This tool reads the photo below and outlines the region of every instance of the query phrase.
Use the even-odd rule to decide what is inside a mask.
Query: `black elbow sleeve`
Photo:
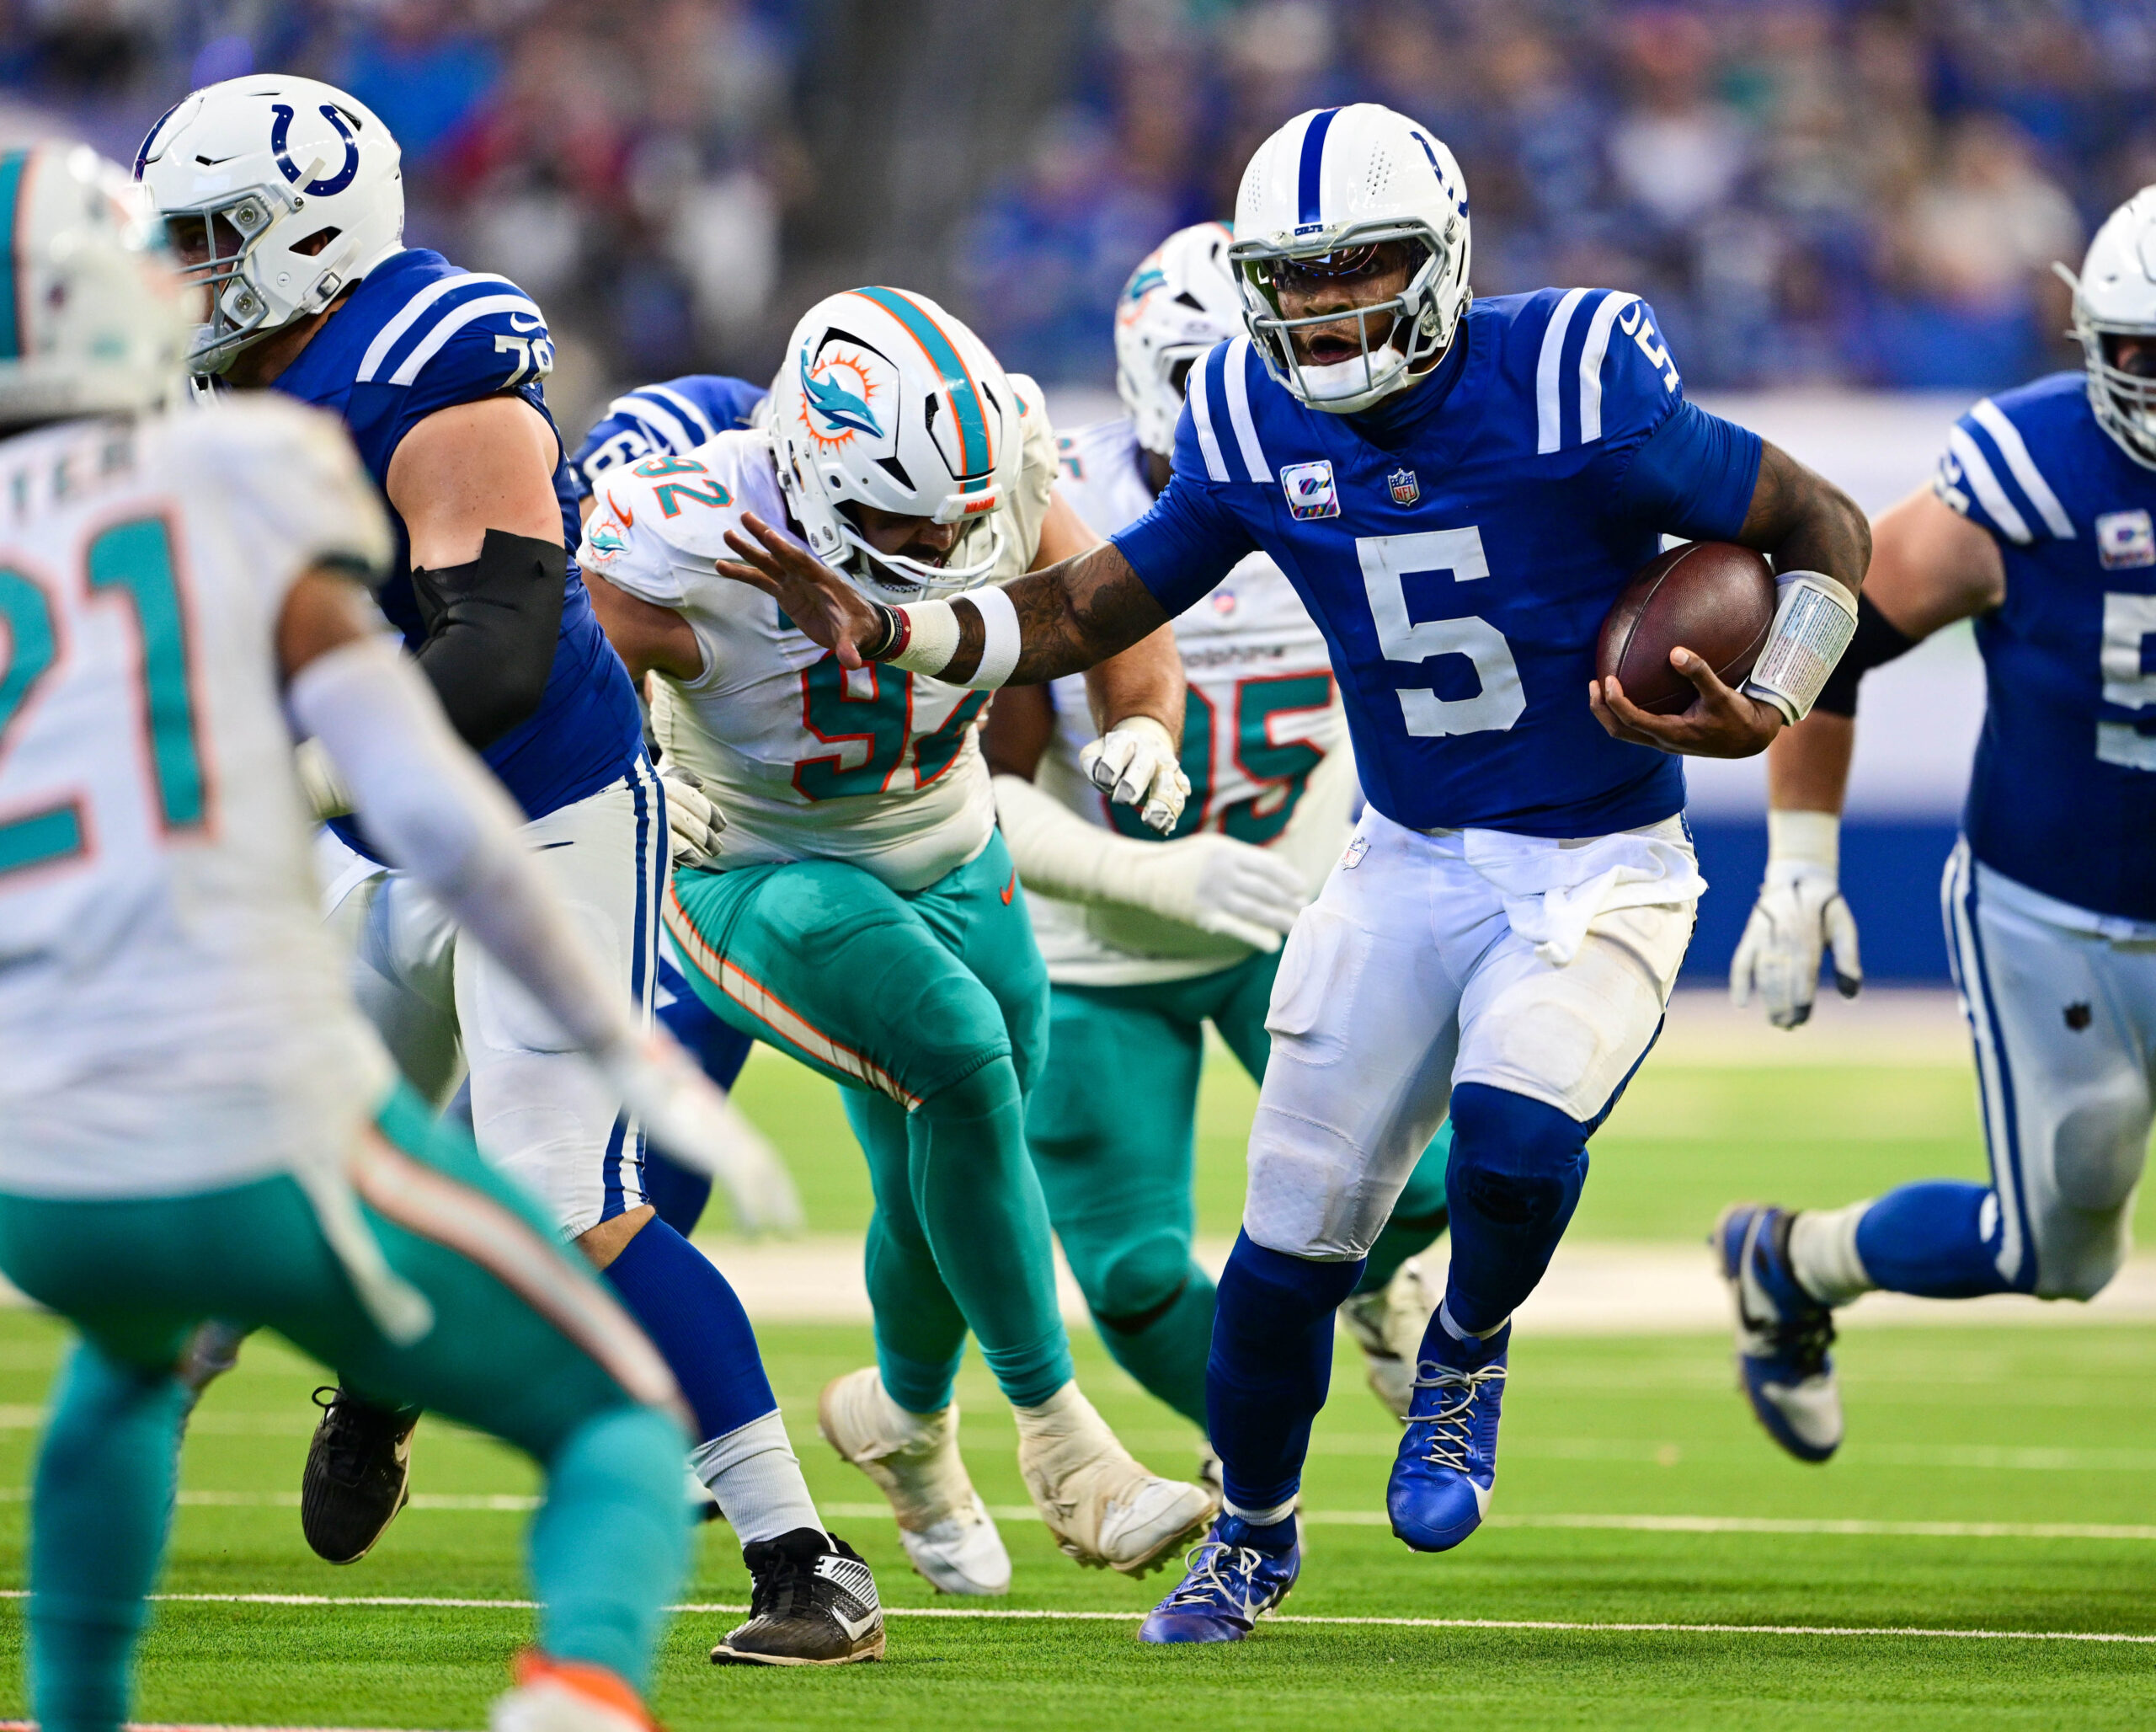
[[[1859,682],[1865,671],[1895,660],[1914,647],[1918,640],[1905,634],[1882,614],[1868,596],[1860,593],[1858,624],[1853,639],[1828,680],[1812,708],[1851,719],[1856,712]]]
[[[483,749],[536,713],[550,676],[564,604],[568,554],[561,544],[489,528],[477,560],[457,567],[412,570],[413,586],[427,633],[416,656],[456,732],[475,749]]]

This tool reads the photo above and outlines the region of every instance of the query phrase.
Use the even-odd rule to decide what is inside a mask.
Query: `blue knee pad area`
[[[721,1436],[777,1408],[746,1312],[728,1280],[712,1263],[662,1220],[648,1221],[603,1274],[665,1360],[696,1419],[697,1443]]]
[[[1577,1205],[1588,1170],[1587,1138],[1592,1126],[1550,1105],[1522,1094],[1480,1083],[1465,1083],[1453,1090],[1450,1116],[1455,1135],[1446,1179],[1453,1247],[1445,1309],[1459,1327],[1480,1334],[1499,1326],[1538,1284]]]
[[[1888,1291],[1940,1298],[1962,1298],[2034,1287],[2035,1258],[2023,1257],[2027,1281],[2017,1285],[2001,1275],[1997,1260],[2003,1229],[1998,1207],[1990,1188],[1972,1183],[1940,1180],[1908,1184],[1887,1193],[1870,1206],[1858,1224],[1854,1243],[1865,1272],[1877,1286]]]

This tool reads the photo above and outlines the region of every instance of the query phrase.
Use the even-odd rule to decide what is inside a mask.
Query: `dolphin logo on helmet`
[[[799,358],[801,385],[808,407],[829,425],[822,432],[827,438],[857,430],[879,441],[885,436],[884,430],[862,396],[849,391],[828,376],[830,362],[813,364],[810,351],[804,347]]]

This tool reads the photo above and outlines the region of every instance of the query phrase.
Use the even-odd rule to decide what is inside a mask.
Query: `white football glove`
[[[1847,999],[1858,995],[1862,980],[1856,922],[1838,886],[1838,820],[1836,815],[1814,812],[1769,812],[1770,851],[1767,874],[1732,964],[1732,999],[1741,1008],[1758,995],[1774,1026],[1791,1029],[1806,1022],[1813,1008],[1823,953],[1830,952],[1837,990]]]
[[[739,1139],[738,1120],[723,1092],[712,1084],[692,1058],[663,1029],[654,1029],[638,1040],[628,1040],[594,1056],[592,1061],[620,1096],[627,1110],[641,1122],[648,1136],[678,1163],[721,1182],[734,1158]]]
[[[1303,881],[1285,863],[1262,849],[1218,834],[1201,833],[1166,844],[1152,845],[1148,904],[1154,911],[1209,933],[1227,937],[1267,954],[1276,951],[1305,902]]]
[[[702,779],[686,767],[662,759],[658,771],[664,787],[670,835],[670,861],[676,868],[702,865],[721,852],[720,836],[727,826],[724,815],[702,791]]]
[[[1096,787],[1108,794],[1113,802],[1137,807],[1142,822],[1163,836],[1173,831],[1191,791],[1191,783],[1179,767],[1177,750],[1166,727],[1150,716],[1129,717],[1081,750],[1080,766]]]
[[[353,799],[340,773],[319,741],[311,738],[300,741],[295,749],[295,766],[304,796],[317,822],[350,815]]]

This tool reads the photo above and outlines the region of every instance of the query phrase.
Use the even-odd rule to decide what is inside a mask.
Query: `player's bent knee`
[[[2120,1208],[2132,1195],[2143,1173],[2150,1117],[2139,1100],[2099,1099],[2079,1104],[2062,1116],[2052,1135],[2053,1167],[2059,1198],[2078,1211],[2107,1211]]]
[[[1587,1161],[1587,1125],[1557,1109],[1524,1095],[1481,1084],[1465,1083],[1454,1089],[1451,1102],[1454,1140],[1447,1188],[1455,1207],[1468,1207],[1509,1227],[1546,1227],[1559,1219],[1575,1197]]]
[[[1163,1227],[1111,1248],[1088,1248],[1091,1254],[1072,1254],[1072,1269],[1093,1314],[1108,1327],[1139,1328],[1171,1305],[1191,1278],[1192,1265],[1188,1243],[1181,1234]],[[1066,1253],[1073,1250],[1066,1238]]]
[[[1007,1051],[995,1056],[967,1074],[923,1099],[916,1110],[932,1122],[979,1119],[1003,1111],[1020,1112],[1022,1099],[1015,1065]]]
[[[2131,1232],[2125,1208],[2100,1212],[2059,1209],[2037,1227],[2036,1296],[2048,1299],[2092,1300],[2107,1286],[2123,1264],[2131,1247]]]

